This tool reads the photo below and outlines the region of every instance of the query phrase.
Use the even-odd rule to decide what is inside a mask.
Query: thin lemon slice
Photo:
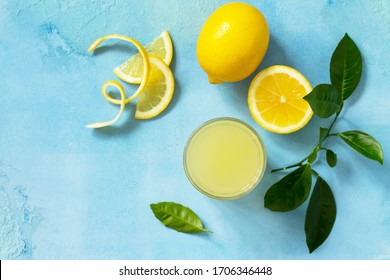
[[[142,58],[141,54],[136,54],[131,57],[125,62],[119,66],[114,70],[114,74],[119,78],[129,83],[139,84],[142,80],[143,67]],[[160,58],[169,66],[172,60],[173,52],[172,41],[168,32],[169,31],[164,30],[160,36],[156,38],[151,42],[144,47],[147,53],[154,55]]]
[[[280,65],[276,65],[265,69],[258,73],[252,81],[248,93],[248,103],[251,114],[258,124],[267,130],[277,133],[285,134],[293,132],[298,130],[305,126],[312,117],[313,112],[308,102],[304,101],[303,97],[312,91],[312,87],[306,78],[299,72],[291,67]]]
[[[167,107],[171,100],[173,95],[174,89],[174,78],[172,73],[170,69],[163,60],[153,55],[149,55],[149,59],[151,67],[150,74],[146,85],[139,96],[138,99],[135,116],[136,119],[148,119],[157,116]]]

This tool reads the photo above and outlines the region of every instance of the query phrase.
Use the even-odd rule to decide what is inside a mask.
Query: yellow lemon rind
[[[237,82],[243,80],[251,75],[258,67],[262,61],[268,48],[269,42],[269,28],[265,16],[255,7],[246,3],[240,2],[231,2],[222,5],[209,16],[200,31],[196,46],[196,54],[199,64],[207,75],[208,79],[211,84],[219,84],[225,82]]]
[[[115,104],[120,105],[119,111],[116,117],[110,121],[102,122],[97,122],[90,124],[85,127],[90,128],[100,128],[108,126],[113,124],[119,119],[123,112],[125,104],[126,104],[137,98],[142,91],[146,84],[149,76],[150,70],[150,64],[148,56],[145,50],[139,42],[132,38],[118,34],[111,34],[106,36],[99,38],[92,43],[88,49],[88,53],[89,52],[96,50],[105,40],[110,39],[117,39],[126,41],[131,43],[137,48],[143,59],[143,65],[145,70],[142,75],[142,80],[138,88],[134,94],[127,98],[126,97],[125,92],[122,85],[118,82],[113,80],[105,83],[102,87],[102,93],[104,98],[111,103]],[[116,99],[111,97],[108,92],[107,89],[108,86],[113,86],[119,89],[121,95],[121,99]]]
[[[86,125],[87,128],[101,128],[109,126],[115,123],[121,116],[124,110],[126,97],[124,89],[122,85],[118,82],[114,80],[110,80],[112,81],[108,81],[103,84],[102,88],[103,96],[105,91],[107,91],[107,87],[111,86],[115,87],[119,90],[121,98],[120,101],[121,101],[120,106],[119,112],[117,114],[112,120],[103,122],[96,122]]]

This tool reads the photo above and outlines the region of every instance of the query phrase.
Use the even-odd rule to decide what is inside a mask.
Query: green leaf
[[[307,198],[310,191],[312,181],[311,168],[309,164],[305,164],[300,167],[287,175],[270,187],[267,191],[265,195],[264,202],[265,207],[273,211],[279,211],[284,212],[292,210],[300,206]]]
[[[328,184],[319,176],[314,187],[308,206],[306,213],[305,226],[306,242],[310,252],[311,253],[316,249],[326,240],[330,233],[333,227],[336,217],[336,205],[334,197],[332,192]]]
[[[155,204],[151,204],[150,206],[156,218],[158,219],[166,226],[180,232],[190,233],[205,232],[212,232],[209,230],[205,229],[199,217],[189,208],[177,203],[171,202],[162,202]]]
[[[327,128],[320,127],[320,131],[319,142],[321,144],[327,136],[329,132],[329,129]]]
[[[360,52],[358,48],[352,39],[346,34],[345,35],[336,48],[332,56],[330,64],[330,77],[332,83],[342,95],[344,100],[348,98],[353,92],[356,88],[360,80],[362,72],[362,58]]]
[[[312,92],[305,96],[304,98],[310,105],[313,111],[318,117],[323,118],[327,118],[331,116],[339,110],[342,102],[342,97],[341,95],[334,86],[327,84],[320,84],[315,87]]]
[[[337,161],[337,154],[336,154],[331,150],[328,149],[326,152],[326,159],[328,164],[332,169],[335,165],[336,167]]]
[[[383,156],[384,158],[383,151],[381,145],[375,138],[368,134],[357,130],[349,131],[337,134],[342,140],[355,150],[366,157],[370,159],[378,161],[381,164],[383,164]]]

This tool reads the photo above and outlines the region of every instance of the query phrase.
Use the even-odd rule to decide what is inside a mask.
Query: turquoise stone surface
[[[22,1],[0,0],[0,259],[390,259],[390,177],[388,157],[390,153],[390,1],[349,1],[335,0],[307,1],[277,0],[245,1],[260,9],[267,19],[271,34],[269,48],[262,63],[253,75],[241,82],[211,85],[198,63],[195,50],[199,32],[206,19],[217,8],[228,1],[217,0],[170,1],[92,1],[30,0]],[[282,177],[283,173],[269,173],[271,169],[291,164],[306,156],[317,143],[320,126],[328,126],[331,121],[313,117],[307,126],[294,134],[280,135],[263,130],[251,117],[247,103],[247,90],[254,75],[268,66],[281,64],[293,67],[305,75],[312,85],[329,82],[329,62],[334,49],[346,32],[355,41],[363,56],[363,72],[360,84],[352,97],[347,100],[342,114],[334,129],[339,132],[356,129],[369,133],[382,143],[385,157],[383,166],[364,157],[352,150],[339,139],[330,139],[328,144],[338,155],[338,165],[332,169],[327,166],[324,155],[313,166],[331,186],[337,203],[337,217],[332,233],[322,246],[310,255],[305,243],[304,222],[307,203],[292,212],[278,213],[264,208],[264,195],[268,187]],[[221,201],[209,198],[198,192],[186,178],[183,167],[183,150],[190,133],[203,122],[216,117],[230,117],[239,118],[253,127],[263,139],[267,151],[268,165],[264,178],[255,190],[243,198],[231,201]],[[108,41],[92,55],[85,51],[96,38],[112,33],[130,35],[146,45],[165,29],[170,32],[175,50],[171,68],[175,77],[175,91],[173,99],[166,111],[154,119],[143,121],[133,119],[135,104],[128,105],[121,119],[114,126],[97,130],[84,128],[90,122],[110,120],[116,114],[118,107],[108,103],[101,97],[101,86],[105,81],[116,78],[112,70],[136,52],[134,47],[118,41]],[[173,201],[187,206],[196,212],[213,233],[184,234],[165,227],[154,217],[149,205],[161,201]],[[124,85],[129,94],[135,86]]]

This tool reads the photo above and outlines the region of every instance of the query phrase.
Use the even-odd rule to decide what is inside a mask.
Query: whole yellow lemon
[[[202,28],[198,39],[196,51],[199,63],[208,76],[209,82],[215,84],[226,82],[234,82],[242,80],[252,74],[260,64],[267,50],[269,41],[269,29],[265,18],[259,10],[248,4],[240,2],[232,2],[221,6],[209,17]]]

